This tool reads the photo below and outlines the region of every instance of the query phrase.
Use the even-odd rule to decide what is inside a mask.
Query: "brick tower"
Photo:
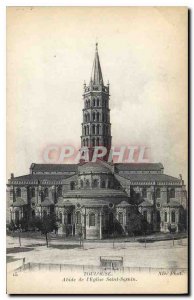
[[[91,77],[89,85],[84,84],[84,91],[83,98],[84,102],[83,115],[82,131],[81,140],[81,149],[85,148],[89,155],[89,160],[91,160],[95,146],[102,146],[106,147],[107,151],[107,155],[102,158],[103,160],[107,160],[108,156],[111,146],[111,125],[110,120],[109,97],[109,83],[106,87],[104,84],[100,63],[98,52],[98,44],[96,43],[95,57],[94,60]]]

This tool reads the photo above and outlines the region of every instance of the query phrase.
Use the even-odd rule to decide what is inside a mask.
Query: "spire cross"
[[[98,42],[96,42],[96,51],[98,51]]]

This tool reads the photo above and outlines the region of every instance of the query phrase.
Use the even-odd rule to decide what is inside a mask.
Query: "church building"
[[[131,228],[130,216],[141,215],[153,231],[168,232],[170,226],[177,232],[181,230],[187,208],[187,192],[181,175],[177,178],[165,174],[163,165],[159,163],[118,163],[110,162],[107,158],[111,149],[112,138],[111,131],[109,99],[109,85],[104,85],[97,44],[90,82],[88,85],[84,84],[83,99],[83,117],[81,137],[81,148],[88,150],[89,162],[81,161],[77,164],[31,164],[29,174],[16,177],[12,173],[7,185],[9,202],[8,206],[9,212],[9,221],[17,222],[23,218],[30,219],[36,216],[42,217],[53,213],[57,215],[59,228],[58,233],[68,236],[82,236],[86,239],[102,239],[111,236],[116,232],[122,236],[130,234]],[[95,162],[90,161],[96,146],[105,146],[108,154]]]

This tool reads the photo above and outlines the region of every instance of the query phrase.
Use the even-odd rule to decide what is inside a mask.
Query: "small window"
[[[161,197],[160,188],[157,188],[156,191],[156,198],[160,198]]]
[[[59,216],[59,221],[62,225],[62,213],[60,211]]]
[[[98,181],[99,180],[95,179],[93,181],[93,187],[98,187]]]
[[[45,197],[48,197],[49,193],[48,188],[45,188],[44,193]]]
[[[67,215],[67,224],[70,225],[72,224],[72,215],[73,214],[69,213]]]
[[[19,221],[19,211],[15,211],[15,223],[18,223]]]
[[[105,188],[106,184],[105,186],[105,181],[102,181],[101,186],[103,188]]]
[[[175,189],[173,188],[171,188],[170,193],[170,198],[175,198]]]
[[[121,212],[119,212],[118,216],[118,220],[121,225],[123,225],[123,213]]]
[[[83,180],[80,180],[80,187],[83,188]]]
[[[143,211],[143,216],[146,221],[147,221],[147,211],[145,211],[147,210]]]
[[[62,197],[62,186],[60,186],[62,185],[58,186],[57,191],[57,195],[58,197]]]
[[[85,185],[86,183],[86,187],[89,187],[90,185],[89,179],[88,181],[87,179]]]
[[[73,190],[75,189],[75,182],[71,182],[70,185],[70,189]]]
[[[148,189],[144,188],[142,190],[142,196],[143,198],[147,198],[147,190]]]
[[[164,217],[164,221],[167,222],[167,212],[165,212]]]
[[[16,190],[16,195],[17,197],[21,197],[21,190],[22,189],[18,188]]]
[[[32,188],[31,191],[31,196],[34,197],[35,197],[35,188]]]
[[[81,214],[82,213],[78,212],[76,214],[76,222],[79,226],[81,223]]]
[[[95,226],[95,214],[93,213],[92,212],[89,216],[89,226]]]
[[[175,223],[175,211],[172,211],[171,214],[171,222],[174,223]]]

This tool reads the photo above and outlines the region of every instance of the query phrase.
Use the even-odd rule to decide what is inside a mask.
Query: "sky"
[[[187,134],[188,115],[187,94],[187,8],[125,7],[121,8],[101,7],[9,7],[7,11],[7,179],[12,171],[17,176],[28,173],[31,163],[43,163],[42,151],[49,145],[72,145],[79,148],[80,142],[83,101],[83,86],[84,80],[89,83],[95,51],[95,44],[97,40],[104,83],[110,82],[110,102],[113,145],[146,145],[150,150],[150,162],[162,162],[165,168],[165,173],[177,177],[180,173],[187,184]]]

